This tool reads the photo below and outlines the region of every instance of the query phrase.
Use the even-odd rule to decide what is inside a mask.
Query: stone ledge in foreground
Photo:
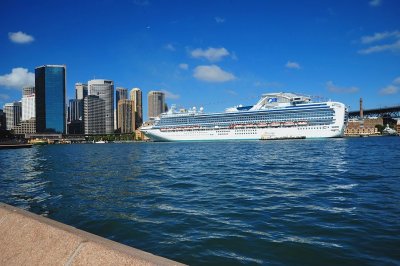
[[[0,265],[108,265],[183,265],[183,264],[139,250],[95,235],[58,222],[17,208],[6,204],[0,203]]]

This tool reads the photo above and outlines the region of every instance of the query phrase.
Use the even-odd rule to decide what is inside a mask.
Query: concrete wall
[[[117,243],[49,219],[5,204],[0,203],[0,265],[184,265],[179,263],[136,249]]]

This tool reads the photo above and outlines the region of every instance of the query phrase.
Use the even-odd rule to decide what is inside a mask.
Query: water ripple
[[[314,264],[331,265],[353,264],[360,265],[400,265],[400,185],[399,180],[400,138],[359,138],[345,139],[263,142],[147,143],[93,145],[54,145],[29,149],[0,151],[0,200],[117,241],[163,256],[193,265],[245,265],[249,264],[284,265]]]

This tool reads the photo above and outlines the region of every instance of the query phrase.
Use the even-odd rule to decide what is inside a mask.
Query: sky
[[[74,99],[74,83],[97,79],[113,79],[115,87],[133,88],[138,86],[143,92],[144,110],[147,110],[147,93],[152,90],[165,91],[167,105],[175,104],[179,108],[204,107],[206,112],[217,112],[238,104],[253,105],[263,93],[276,92],[293,92],[311,96],[316,100],[330,100],[343,102],[352,110],[359,110],[359,97],[363,97],[364,109],[400,105],[400,0],[316,0],[312,1],[280,0],[191,0],[129,0],[67,1],[1,0],[0,8],[0,109],[5,103],[20,100],[22,87],[34,84],[35,67],[48,64],[65,64],[67,68],[67,99]]]

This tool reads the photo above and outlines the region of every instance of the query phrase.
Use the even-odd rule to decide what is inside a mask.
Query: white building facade
[[[24,89],[23,87],[22,100],[22,121],[26,121],[35,118],[35,87],[25,87]]]
[[[88,83],[88,95],[93,95],[97,96],[104,101],[105,105],[105,134],[114,134],[114,82],[110,80],[98,79],[95,80],[90,80]]]

